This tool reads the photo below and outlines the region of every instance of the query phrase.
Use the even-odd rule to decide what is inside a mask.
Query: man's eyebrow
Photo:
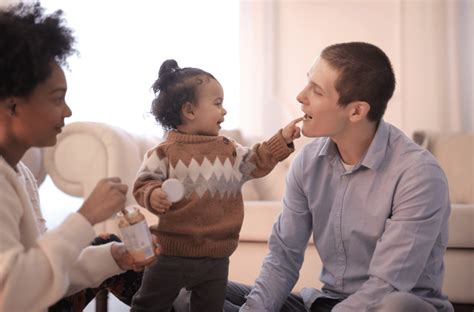
[[[324,91],[324,90],[320,85],[315,82],[311,80],[309,81],[312,86],[322,91]]]

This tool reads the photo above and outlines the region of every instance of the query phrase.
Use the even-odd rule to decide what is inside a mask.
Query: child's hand
[[[158,214],[158,215],[163,214],[165,214],[169,209],[172,203],[167,199],[167,195],[161,188],[157,188],[152,191],[152,192],[150,196],[150,201],[151,207],[153,211],[151,212]]]
[[[300,122],[304,119],[304,117],[300,117],[292,121],[286,126],[282,129],[282,134],[287,144],[289,144],[293,142],[293,140],[299,138],[301,135],[301,128],[295,125]]]

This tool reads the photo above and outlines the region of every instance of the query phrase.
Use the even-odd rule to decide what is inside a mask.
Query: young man
[[[446,177],[435,159],[429,153],[415,144],[398,129],[381,120],[388,102],[394,92],[395,80],[389,59],[378,47],[366,43],[352,42],[328,46],[309,70],[307,84],[297,97],[305,117],[302,131],[305,136],[318,138],[303,148],[295,159],[287,178],[283,209],[273,228],[269,243],[270,251],[266,258],[253,288],[230,282],[227,291],[227,311],[240,307],[241,311],[391,311],[454,311],[451,305],[441,291],[443,278],[443,256],[446,248],[450,207]],[[323,264],[321,275],[322,290],[304,289],[299,296],[289,294],[297,280],[307,244],[311,234]]]

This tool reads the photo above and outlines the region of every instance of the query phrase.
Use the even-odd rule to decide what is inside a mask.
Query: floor
[[[109,295],[108,298],[108,312],[126,312],[130,311],[130,307],[124,304],[117,299],[113,295]],[[85,312],[94,312],[96,311],[95,306],[95,300],[94,300],[82,311]]]

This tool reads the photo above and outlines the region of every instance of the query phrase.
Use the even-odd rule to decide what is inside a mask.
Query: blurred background
[[[67,73],[69,87],[67,99],[74,113],[68,121],[84,120],[105,122],[122,127],[136,133],[162,134],[162,130],[148,113],[153,94],[150,88],[156,78],[161,63],[168,58],[175,58],[181,66],[199,67],[212,73],[223,84],[225,95],[224,104],[228,111],[223,127],[227,129],[240,128],[246,135],[267,136],[291,119],[300,115],[299,106],[295,99],[296,95],[306,82],[306,73],[313,61],[324,47],[334,43],[350,41],[366,41],[380,46],[392,60],[397,79],[397,87],[385,117],[386,121],[393,123],[409,135],[416,129],[456,131],[473,131],[474,15],[474,0],[250,0],[246,1],[230,0],[138,0],[134,1],[102,0],[93,2],[69,0],[41,0],[42,5],[50,10],[63,9],[69,26],[75,30],[79,55],[70,58]],[[18,2],[11,0],[0,0],[3,5]]]
[[[170,58],[176,59],[181,67],[199,67],[213,74],[223,85],[225,96],[224,105],[228,112],[223,128],[228,129],[240,129],[245,136],[268,137],[290,120],[301,115],[300,106],[294,98],[307,82],[306,72],[324,47],[336,43],[354,41],[363,41],[375,44],[384,50],[391,60],[396,74],[397,86],[384,118],[401,129],[409,136],[416,130],[455,132],[473,132],[474,110],[474,0],[180,0],[105,0],[89,1],[67,0],[41,0],[42,5],[50,11],[60,9],[64,11],[68,24],[75,32],[79,54],[69,58],[69,67],[66,71],[68,86],[67,100],[74,114],[66,121],[95,121],[108,123],[138,134],[162,135],[163,131],[149,113],[153,93],[151,88],[162,62]],[[82,201],[59,192],[48,177],[40,189],[43,210],[50,228],[56,226],[69,212],[77,210]],[[0,0],[0,5],[14,4],[19,1]]]
[[[268,137],[290,120],[301,115],[300,106],[294,98],[307,82],[306,72],[323,48],[331,44],[350,41],[365,41],[380,46],[392,60],[397,79],[396,89],[385,116],[385,120],[399,127],[409,136],[417,129],[437,131],[474,131],[474,74],[474,0],[257,0],[249,1],[227,0],[138,0],[132,1],[112,0],[88,1],[66,0],[42,0],[41,4],[50,11],[60,9],[64,11],[68,24],[75,32],[79,54],[71,57],[66,72],[68,83],[67,100],[73,111],[73,116],[66,121],[95,121],[108,123],[138,134],[163,135],[162,130],[149,113],[153,93],[151,88],[162,62],[170,58],[176,59],[181,67],[198,67],[210,72],[222,83],[225,94],[224,105],[228,111],[223,127],[227,129],[239,129],[247,136]],[[48,177],[40,189],[43,207],[49,227],[54,227],[68,213],[77,209],[82,200],[59,193]],[[0,5],[12,4],[19,1],[0,0]]]

